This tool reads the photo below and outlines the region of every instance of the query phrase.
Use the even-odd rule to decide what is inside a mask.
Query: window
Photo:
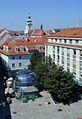
[[[53,54],[53,60],[55,60],[55,54]]]
[[[64,55],[64,48],[62,46],[62,55]]]
[[[55,46],[53,46],[53,49],[55,49]]]
[[[17,53],[18,51],[18,47],[16,45],[15,50]]]
[[[22,66],[21,62],[20,64],[19,62],[19,66]]]
[[[51,38],[51,42],[53,42],[53,38]]]
[[[64,39],[64,43],[66,43],[66,39]]]
[[[24,52],[22,51],[24,51],[24,46],[20,46],[20,51]]]
[[[67,69],[68,73],[70,70],[68,66]]]
[[[69,58],[70,54],[70,50],[71,49],[67,48],[67,55]]]
[[[12,68],[16,67],[15,66],[14,62],[13,64],[12,62]]]
[[[76,50],[73,50],[73,54],[76,55]]]
[[[55,53],[55,46],[53,46],[53,53]]]
[[[54,53],[53,58],[55,58],[55,54]]]
[[[19,59],[21,59],[21,56],[19,56]]]
[[[78,40],[76,40],[76,44],[78,44]]]
[[[76,60],[73,60],[73,68],[76,68]]]
[[[71,38],[69,41],[70,45],[72,42]]]
[[[12,55],[12,59],[15,59],[14,55],[13,57]]]
[[[57,47],[57,54],[59,54],[59,47]]]
[[[82,56],[82,50],[80,50],[80,56]]]
[[[62,39],[59,39],[60,43],[62,42]]]
[[[57,42],[57,39],[54,40]]]
[[[58,61],[59,59],[59,54],[58,56]]]

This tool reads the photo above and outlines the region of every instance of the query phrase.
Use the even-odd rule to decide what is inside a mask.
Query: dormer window
[[[18,51],[18,47],[16,45],[15,50],[17,53]]]
[[[8,52],[9,49],[7,45],[6,47],[4,44],[3,48],[3,52],[4,51]]]
[[[62,39],[59,39],[60,43],[62,42]]]
[[[57,42],[57,39],[54,40]]]
[[[64,43],[66,43],[66,39],[64,39]]]
[[[51,38],[51,42],[53,42],[53,38]]]
[[[24,46],[20,46],[20,51],[24,52]]]
[[[27,43],[28,42],[31,40],[27,39]]]
[[[76,44],[78,44],[78,40],[76,40]]]
[[[35,38],[34,42],[38,41],[36,40]]]
[[[71,38],[69,41],[70,45],[72,42]]]

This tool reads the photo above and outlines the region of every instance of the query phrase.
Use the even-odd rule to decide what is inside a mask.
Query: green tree
[[[46,76],[46,67],[45,63],[44,63],[41,61],[42,62],[38,61],[36,66],[35,69],[36,79],[38,82],[43,84]]]
[[[74,78],[73,74],[68,71],[67,72],[65,71],[64,70],[61,66],[57,66],[53,65],[55,66],[52,65],[51,69],[48,73],[48,75],[47,75],[45,80],[44,83],[45,87],[56,99],[63,100],[69,100],[73,93],[76,93],[74,91],[75,83],[73,79]]]
[[[46,77],[48,72],[49,72],[51,67],[52,61],[50,57],[46,57],[45,59],[45,57],[41,57],[39,61],[37,63],[35,67],[36,79],[36,80],[44,85],[44,81]]]
[[[69,100],[71,96],[72,97],[77,91],[76,84],[74,80],[72,79],[74,78],[73,74],[68,71],[65,71],[62,66],[57,65],[53,62],[52,61],[50,57],[45,58],[40,56],[36,57],[36,56],[36,53],[32,55],[35,55],[35,56],[32,57],[33,60],[31,61],[34,68],[34,71],[36,75],[36,79],[39,83],[44,84],[42,85],[46,88],[45,89],[49,91],[55,99],[58,99],[62,101]],[[32,61],[34,60],[34,62],[32,62]]]
[[[34,71],[35,69],[35,67],[38,61],[40,61],[40,60],[42,56],[36,49],[34,52],[33,50],[30,61],[31,63],[29,67],[31,69]]]

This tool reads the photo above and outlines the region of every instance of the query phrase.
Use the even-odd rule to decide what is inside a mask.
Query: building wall
[[[74,73],[76,79],[81,80],[82,80],[82,70],[81,72],[82,68],[82,54],[81,56],[82,52],[82,48],[79,49],[77,46],[77,48],[73,48],[65,45],[64,44],[81,45],[82,45],[82,41],[81,41],[82,39],[72,39],[72,43],[70,40],[70,38],[68,39],[67,37],[66,42],[64,39],[60,38],[52,38],[50,39],[49,37],[48,42],[45,46],[45,56],[49,56],[50,55],[52,59],[55,63],[60,65],[63,66],[66,71],[69,70],[69,71]],[[77,42],[78,44],[75,43]],[[77,40],[79,41],[76,41]],[[57,43],[59,44],[56,44]],[[62,44],[64,45],[61,45]]]
[[[1,54],[1,56],[4,61],[4,62],[9,69],[12,70],[17,70],[25,68],[28,68],[28,66],[30,63],[30,54],[22,55],[17,55],[7,56],[3,54]]]

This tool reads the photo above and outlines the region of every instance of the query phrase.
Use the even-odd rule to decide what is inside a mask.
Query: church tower
[[[32,22],[30,12],[26,20],[26,24],[24,33],[27,34],[30,29],[31,31],[32,26]]]

